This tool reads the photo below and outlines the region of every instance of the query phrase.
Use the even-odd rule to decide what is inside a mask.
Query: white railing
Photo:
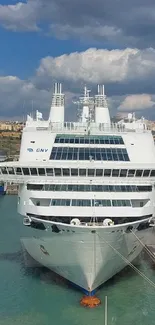
[[[29,131],[29,128],[32,128],[32,130],[37,131],[43,131],[48,130],[54,132],[54,133],[63,132],[64,134],[69,132],[70,133],[78,133],[85,134],[89,133],[95,135],[95,134],[108,133],[113,133],[113,134],[117,133],[138,132],[142,133],[151,132],[148,129],[140,127],[131,128],[127,128],[123,125],[115,123],[107,124],[103,123],[99,123],[99,124],[91,122],[91,123],[70,122],[59,123],[55,122],[51,122],[48,126],[46,124],[46,126],[39,124],[38,125],[35,123],[25,129],[24,131]]]

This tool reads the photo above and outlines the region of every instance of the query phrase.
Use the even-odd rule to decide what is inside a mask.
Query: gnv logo
[[[45,154],[48,150],[49,149],[38,148],[37,147],[36,152],[45,152]]]
[[[27,148],[28,153],[29,152],[33,152],[33,148]]]
[[[37,148],[36,151],[37,152],[41,153],[45,153],[49,150],[47,149],[41,148]],[[34,149],[32,148],[27,148],[27,151],[30,152],[34,152]]]

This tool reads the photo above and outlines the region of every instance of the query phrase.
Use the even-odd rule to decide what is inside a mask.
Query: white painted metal
[[[105,103],[104,87],[98,86],[98,93],[93,100],[85,86],[84,96],[80,100],[83,105],[81,117],[81,122],[64,122],[64,96],[61,89],[61,84],[55,84],[49,120],[44,121],[39,111],[35,120],[29,115],[23,133],[19,161],[7,162],[0,163],[0,181],[19,183],[18,202],[18,212],[26,218],[28,213],[34,221],[39,220],[45,225],[46,230],[31,229],[29,237],[23,239],[24,246],[32,257],[42,264],[71,281],[89,291],[96,288],[122,269],[125,265],[123,260],[105,244],[104,239],[109,242],[125,257],[131,261],[139,254],[142,248],[132,233],[126,233],[127,224],[111,225],[110,227],[95,223],[89,225],[90,220],[96,220],[97,217],[104,218],[130,217],[155,216],[155,177],[150,177],[151,170],[155,170],[155,149],[152,133],[129,116],[130,121],[124,121],[118,124],[110,124],[110,120],[108,108]],[[120,148],[126,148],[130,161],[96,161],[92,159],[88,161],[50,160],[51,151],[57,134],[82,135],[120,135],[124,142]],[[95,192],[53,191],[31,190],[27,189],[27,184],[60,184],[125,185],[152,185],[152,191],[146,192]],[[135,200],[146,202],[143,206],[114,207],[94,206],[80,207],[74,206],[51,206],[51,199],[60,199],[98,200]],[[107,177],[88,176],[88,169],[117,169],[150,170],[149,176],[145,177],[131,177]],[[87,169],[86,177],[72,176],[56,176],[54,168],[60,168],[62,172],[64,168],[73,169]],[[41,215],[46,219],[53,216],[73,219],[88,218],[88,223],[77,222],[69,224],[42,220]],[[132,222],[133,228],[139,238],[145,243],[151,228],[138,232],[136,228],[142,220]],[[89,147],[119,148],[121,145],[95,144],[89,144]],[[62,144],[67,147],[86,147],[86,144]],[[60,229],[60,233],[53,233],[51,227],[55,223]],[[96,122],[92,121],[93,110],[89,107],[94,103]],[[49,254],[44,254],[39,245],[44,246]],[[39,168],[45,171],[45,175],[39,175]],[[24,176],[23,168],[27,168],[28,174]],[[48,168],[53,170],[50,175],[46,173]],[[36,169],[37,175],[32,174],[32,169]],[[61,147],[62,143],[56,143],[56,147]]]
[[[95,95],[95,122],[98,123],[103,123],[108,126],[111,122],[110,121],[110,117],[108,108],[106,98],[104,91],[104,85],[98,85],[98,93],[99,94]]]

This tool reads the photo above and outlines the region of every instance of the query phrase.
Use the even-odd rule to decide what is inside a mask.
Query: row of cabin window
[[[109,207],[113,206],[117,207],[143,207],[146,202],[146,199],[145,201],[133,200],[91,200],[83,199],[85,200],[77,199],[53,199],[50,201],[51,200],[47,200],[50,202],[49,205],[56,206],[73,206],[86,207],[90,206],[99,207]],[[41,206],[42,204],[42,200],[38,201],[36,201],[36,203],[37,206]],[[45,203],[45,199],[43,199],[43,203],[44,207],[45,205],[48,206]]]
[[[134,185],[95,185],[87,184],[83,185],[75,184],[27,184],[27,190],[49,191],[70,191],[89,192],[136,192],[147,192],[152,191],[152,186]]]
[[[96,148],[84,147],[86,148],[80,147],[53,147],[52,150],[50,157],[51,160],[85,160],[106,161],[129,161],[129,157],[126,149],[122,148]]]
[[[155,170],[151,170],[147,169],[146,170],[140,169],[137,170],[133,169],[90,169],[79,168],[81,169],[75,168],[35,168],[15,167],[17,168],[9,167],[1,167],[0,170],[2,174],[17,175],[24,175],[29,176],[27,175],[36,176],[77,176],[100,177],[104,176],[105,177],[155,177]]]
[[[96,137],[88,136],[82,137],[84,136],[78,137],[80,136],[69,136],[65,135],[65,137],[61,135],[57,135],[55,139],[55,143],[63,143],[80,144],[124,144],[124,142],[121,136],[98,136]]]

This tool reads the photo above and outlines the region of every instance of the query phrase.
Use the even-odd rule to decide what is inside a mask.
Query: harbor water
[[[81,292],[72,287],[45,268],[29,267],[25,265],[21,248],[20,237],[28,235],[29,229],[22,225],[22,218],[17,213],[16,201],[16,196],[4,196],[0,198],[0,215],[1,219],[0,232],[0,325],[53,325],[104,325],[104,297],[108,296],[108,325],[154,325],[155,321],[155,287],[152,286],[141,277],[132,269],[128,267],[105,284],[102,287],[97,293],[98,297],[102,300],[102,304],[95,309],[88,309],[80,306],[79,302],[82,296]],[[147,258],[142,254],[137,263],[137,268],[155,283],[155,265]]]

